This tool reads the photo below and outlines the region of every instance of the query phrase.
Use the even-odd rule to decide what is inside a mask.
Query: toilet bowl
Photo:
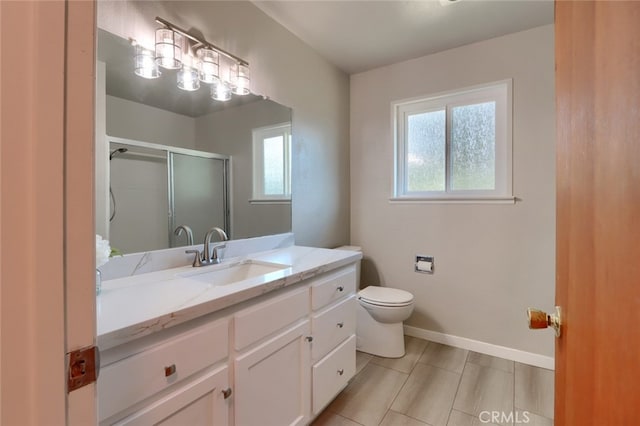
[[[413,294],[403,290],[386,287],[370,286],[358,291],[356,296],[358,301],[356,321],[356,349],[377,356],[391,358],[398,358],[404,356],[405,352],[404,339],[403,321],[409,318],[414,308]],[[360,251],[360,247],[347,246],[338,248],[345,250]],[[359,264],[358,266],[358,281],[360,275]]]

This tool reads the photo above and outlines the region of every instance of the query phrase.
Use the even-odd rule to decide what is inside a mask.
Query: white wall
[[[250,204],[249,201],[252,197],[253,184],[252,129],[288,122],[292,119],[290,110],[266,99],[244,105],[219,111],[196,119],[196,149],[232,156],[232,233],[231,238],[246,238],[271,234],[291,232],[291,204]]]
[[[526,307],[533,306],[550,309],[554,306],[555,271],[555,158],[554,47],[553,26],[549,25],[357,74],[351,76],[351,242],[364,248],[363,280],[370,284],[378,284],[405,289],[415,294],[415,312],[406,324],[416,327],[549,356],[553,355],[554,340],[552,333],[528,331],[526,324]],[[392,101],[500,80],[513,78],[513,189],[518,201],[515,205],[481,204],[392,204],[388,201],[392,191],[393,151],[391,108]],[[435,275],[413,273],[413,259],[416,254],[435,255]]]
[[[293,108],[293,149],[292,192],[293,228],[297,244],[329,247],[347,243],[349,238],[349,150],[348,146],[349,112],[349,80],[347,75],[329,63],[301,41],[270,18],[248,1],[220,2],[188,1],[168,2],[101,1],[98,6],[98,27],[123,37],[133,37],[147,44],[154,34],[156,16],[160,16],[184,28],[194,28],[202,32],[206,39],[247,60],[251,64],[252,92],[268,96],[279,103]]]
[[[106,100],[106,135],[171,146],[191,149],[195,149],[195,119],[193,118],[135,102],[107,95]]]

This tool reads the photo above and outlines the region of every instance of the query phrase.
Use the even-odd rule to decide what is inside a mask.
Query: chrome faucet
[[[180,225],[175,228],[174,233],[176,236],[180,236],[183,232],[186,234],[187,238],[187,245],[192,247],[193,243],[193,234],[192,230],[189,226],[185,225]]]
[[[209,229],[205,236],[204,242],[203,261],[207,260],[211,263],[220,263],[220,261],[217,253],[217,249],[226,247],[225,244],[218,245],[213,248],[212,256],[210,256],[210,246],[212,235],[215,233],[217,233],[221,242],[229,240],[224,230],[218,227],[214,227]]]
[[[224,230],[218,227],[213,227],[207,231],[204,241],[204,248],[202,253],[197,250],[186,250],[185,253],[194,253],[195,255],[193,266],[196,267],[213,264],[217,264],[221,262],[221,259],[218,253],[218,250],[226,247],[226,244],[219,244],[214,246],[211,254],[210,249],[211,239],[214,233],[217,233],[221,242],[228,241],[228,237]]]

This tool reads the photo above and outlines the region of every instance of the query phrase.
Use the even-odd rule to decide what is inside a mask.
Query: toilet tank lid
[[[402,304],[412,302],[414,297],[410,292],[399,289],[375,286],[369,286],[358,292],[358,298],[374,303],[387,304]]]
[[[361,252],[362,250],[360,246],[356,246],[346,245],[344,246],[337,247],[335,248],[339,250],[352,251]]]

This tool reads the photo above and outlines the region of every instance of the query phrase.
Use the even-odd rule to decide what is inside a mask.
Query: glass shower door
[[[230,234],[227,195],[227,180],[228,160],[219,158],[209,158],[170,152],[170,175],[169,179],[171,212],[170,221],[170,236],[171,247],[182,246],[186,245],[186,238],[184,234],[176,236],[173,231],[179,224],[188,226],[193,230],[194,244],[201,244],[208,229],[214,226],[220,227]]]

